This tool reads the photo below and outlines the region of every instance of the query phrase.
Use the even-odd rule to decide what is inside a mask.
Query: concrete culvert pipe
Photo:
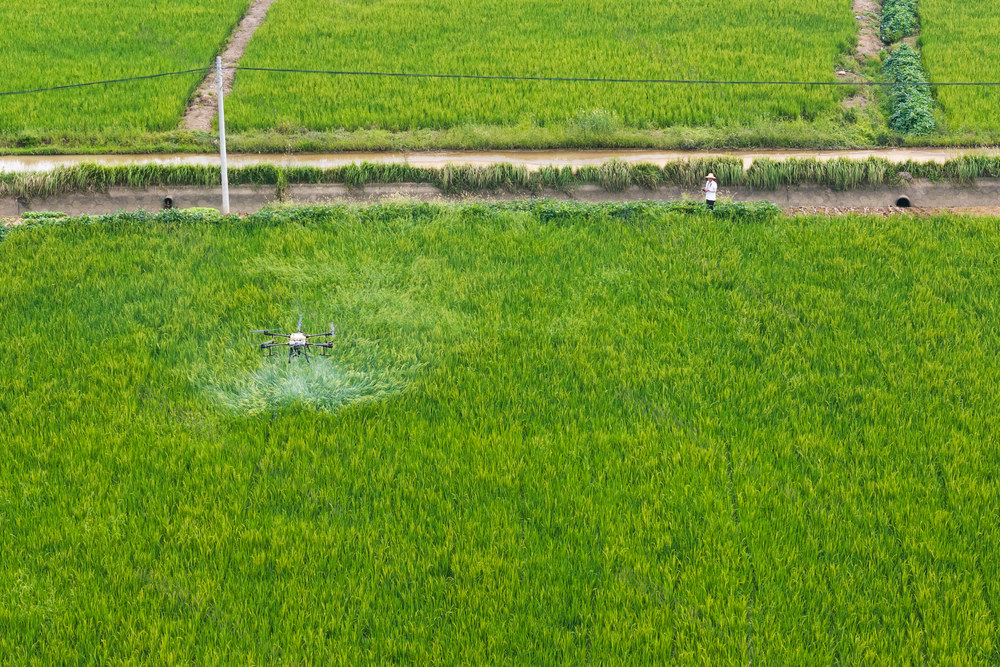
[[[904,197],[899,197],[896,201],[896,207],[903,208],[907,208],[911,207],[911,202],[908,197],[902,196]]]
[[[163,201],[163,208],[165,209],[169,209],[173,208],[173,201],[171,197],[166,197]]]

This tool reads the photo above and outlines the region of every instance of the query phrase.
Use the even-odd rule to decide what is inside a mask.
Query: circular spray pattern
[[[320,359],[310,363],[265,362],[258,368],[234,379],[226,385],[213,387],[216,397],[227,407],[243,413],[254,414],[297,406],[309,409],[332,412],[350,405],[384,398],[403,390],[407,383],[400,369],[378,368],[360,369],[344,367],[330,360]]]

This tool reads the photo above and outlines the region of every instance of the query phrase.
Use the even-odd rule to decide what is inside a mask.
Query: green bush
[[[720,200],[711,213],[703,201],[687,199],[667,202],[648,201],[591,203],[546,199],[507,202],[477,202],[457,205],[386,203],[360,207],[345,205],[304,207],[284,205],[265,208],[242,219],[244,224],[261,225],[295,224],[316,225],[335,217],[349,215],[367,224],[386,224],[401,220],[417,223],[430,222],[451,208],[466,220],[490,220],[509,212],[521,212],[543,222],[554,223],[577,221],[621,220],[629,222],[658,220],[669,214],[683,214],[743,222],[762,222],[781,215],[781,208],[768,201],[738,202]],[[177,224],[211,221],[222,217],[212,209],[165,209],[156,213],[119,211],[113,215],[39,218],[25,221],[18,229],[69,225],[78,223],[107,225],[117,228],[148,225],[152,223]],[[13,228],[0,227],[0,241]]]
[[[209,207],[189,207],[191,208],[181,209],[181,212],[191,215],[195,215],[203,219],[213,219],[221,217],[221,213],[217,209]]]
[[[68,214],[62,212],[40,211],[28,211],[21,214],[20,217],[24,220],[43,220],[67,217]]]
[[[888,124],[891,129],[904,134],[925,135],[933,132],[935,128],[933,113],[933,100],[921,62],[919,52],[905,44],[896,48],[883,65],[883,73],[888,81],[898,84],[891,87],[889,93],[889,115]]]
[[[595,204],[554,200],[531,200],[518,202],[487,204],[470,204],[462,207],[462,214],[467,217],[487,218],[504,211],[523,211],[544,222],[555,222],[576,220],[617,219],[629,221],[660,217],[672,213],[710,216],[730,220],[746,222],[761,222],[780,215],[781,209],[775,204],[765,201],[743,202],[719,201],[713,212],[709,212],[703,201],[687,200],[663,202],[607,202]]]
[[[915,34],[918,27],[917,0],[884,0],[882,11],[881,36],[882,41],[888,44],[895,42],[904,37]]]

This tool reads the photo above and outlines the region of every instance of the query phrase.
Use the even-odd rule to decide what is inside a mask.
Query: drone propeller
[[[271,335],[271,330],[251,330],[250,333],[261,334]]]
[[[297,332],[301,333],[302,331],[302,325],[303,317],[301,314],[299,318]]]

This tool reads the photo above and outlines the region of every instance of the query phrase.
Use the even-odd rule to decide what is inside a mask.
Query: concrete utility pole
[[[228,172],[225,122],[223,76],[222,71],[222,58],[217,56],[218,92],[219,136],[221,164],[222,201],[222,215],[230,215]]]

